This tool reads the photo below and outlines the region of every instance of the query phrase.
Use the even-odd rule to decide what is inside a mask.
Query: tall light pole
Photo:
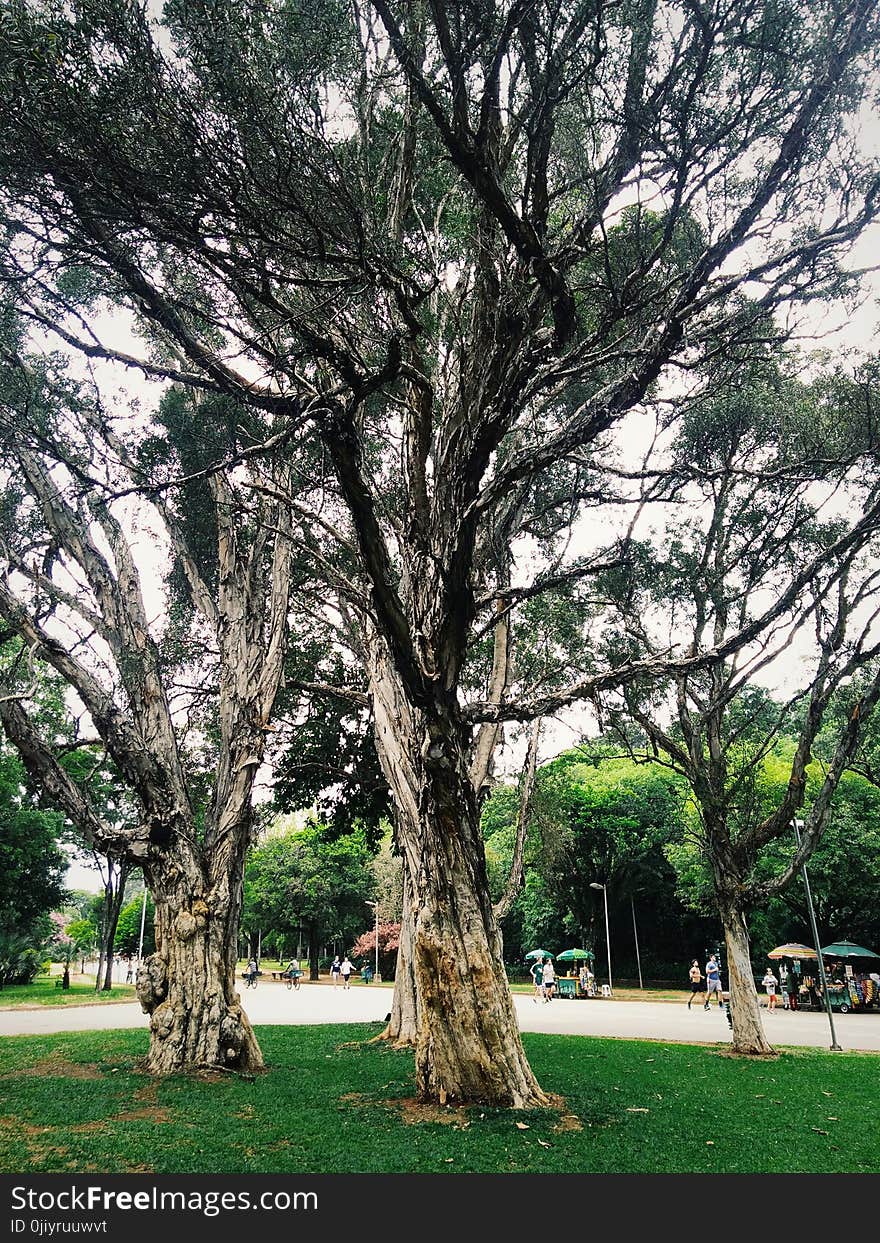
[[[831,1051],[840,1051],[841,1047],[837,1042],[827,984],[822,957],[806,863],[801,866],[814,945],[817,955],[818,969],[825,1007],[828,1017],[832,1040]],[[794,819],[792,823],[795,834],[797,847],[800,848],[801,842],[800,830],[804,822]]]
[[[596,882],[590,882],[590,888],[603,891],[606,932],[606,942],[609,984],[609,991],[613,993],[613,988],[611,962],[609,922],[608,915],[607,888],[605,884]]]
[[[144,888],[142,904],[138,953],[138,968],[140,968],[142,957],[147,897],[147,889],[145,884]]]
[[[375,971],[374,976],[377,983],[382,981],[379,972],[379,902],[375,901],[366,900],[366,904],[375,909]]]
[[[638,938],[633,896],[631,893],[631,901],[632,919],[633,925],[639,982],[640,989],[644,988],[640,963],[640,959]]]

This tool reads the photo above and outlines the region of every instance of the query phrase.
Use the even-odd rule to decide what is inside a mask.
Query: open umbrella
[[[593,960],[594,956],[592,952],[579,948],[565,950],[557,956],[557,961]]]
[[[801,959],[814,959],[818,957],[815,949],[799,943],[787,943],[770,951],[767,956],[770,959],[788,958]]]
[[[846,958],[857,957],[876,958],[880,957],[875,952],[845,940],[822,948],[821,953],[825,956],[829,957]]]
[[[539,958],[548,958],[553,959],[554,955],[548,951],[543,949],[535,949],[525,954],[525,959]]]

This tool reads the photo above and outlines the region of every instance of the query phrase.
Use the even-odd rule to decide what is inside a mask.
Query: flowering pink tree
[[[392,979],[394,972],[394,957],[398,951],[401,926],[400,922],[380,922],[378,930],[380,972],[384,979]],[[371,965],[375,959],[376,931],[375,927],[361,935],[353,945],[352,954],[353,959],[366,959]]]
[[[76,952],[76,944],[74,938],[68,934],[67,927],[70,922],[68,918],[59,912],[52,912],[50,918],[54,929],[51,939],[51,944],[59,960],[64,963],[64,970],[62,980],[62,986],[65,990],[70,988],[69,968],[70,962]]]

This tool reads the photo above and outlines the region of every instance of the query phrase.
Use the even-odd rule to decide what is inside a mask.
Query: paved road
[[[685,1003],[636,1002],[607,1000],[555,1000],[546,1004],[534,1004],[530,995],[513,995],[522,1031],[643,1038],[683,1042],[728,1042],[730,1034],[726,1019],[715,1007],[708,1014],[698,1007],[689,1012]],[[272,982],[261,982],[257,989],[241,992],[246,1010],[253,1023],[276,1025],[382,1021],[391,1006],[391,988],[358,985],[347,991],[326,985],[305,984],[297,993]],[[136,1002],[92,1006],[0,1011],[0,1035],[145,1027],[147,1019]],[[830,1029],[824,1012],[779,1012],[764,1015],[767,1034],[773,1044],[830,1048]],[[838,1043],[846,1050],[880,1051],[880,1012],[833,1016]]]

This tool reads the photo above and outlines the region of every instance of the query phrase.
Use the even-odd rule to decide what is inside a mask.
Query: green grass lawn
[[[525,1033],[522,1040],[542,1086],[565,1099],[558,1109],[524,1114],[478,1107],[422,1111],[414,1104],[412,1055],[365,1043],[379,1025],[258,1028],[269,1071],[250,1080],[231,1075],[152,1079],[137,1068],[148,1041],[142,1030],[2,1038],[0,1046],[0,1169],[6,1172],[307,1173],[342,1172],[877,1172],[880,1168],[880,1059],[877,1055],[790,1050],[773,1061],[755,1063],[726,1056],[720,1048]]]
[[[43,976],[26,985],[8,985],[0,991],[0,1009],[10,1009],[41,1006],[83,1005],[136,1000],[134,985],[116,984],[108,991],[95,992],[94,979],[72,978],[70,988],[66,990],[56,986],[56,980],[60,980],[60,976]]]

